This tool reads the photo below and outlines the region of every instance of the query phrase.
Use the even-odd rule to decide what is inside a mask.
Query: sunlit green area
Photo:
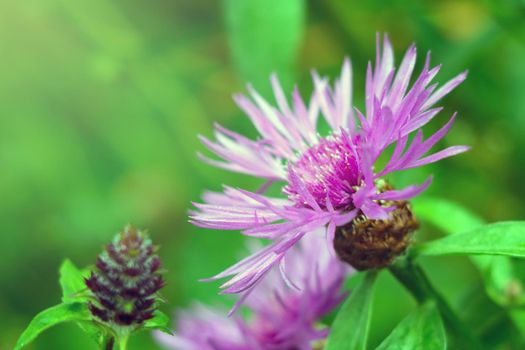
[[[255,190],[262,181],[216,169],[199,162],[196,152],[205,152],[196,135],[211,136],[214,122],[254,137],[255,131],[233,103],[231,94],[244,91],[247,81],[270,97],[269,74],[277,72],[290,92],[295,80],[306,97],[311,91],[311,69],[336,78],[345,56],[351,57],[354,70],[354,99],[362,107],[366,62],[374,57],[376,32],[389,32],[399,61],[409,44],[416,41],[421,62],[427,50],[432,50],[432,63],[444,63],[437,80],[441,83],[468,68],[469,79],[443,102],[447,107],[428,128],[428,133],[444,124],[455,110],[459,112],[457,123],[441,145],[466,144],[473,147],[470,152],[421,169],[396,176],[391,182],[399,186],[423,180],[429,171],[434,173],[434,183],[424,196],[445,198],[467,208],[489,222],[524,218],[525,207],[525,2],[517,0],[491,1],[459,0],[426,1],[260,0],[179,0],[175,1],[27,0],[0,2],[0,310],[0,349],[10,349],[23,329],[37,312],[59,302],[58,267],[66,256],[80,266],[92,265],[103,244],[128,223],[147,229],[161,248],[168,284],[162,293],[168,301],[162,308],[167,314],[196,300],[216,304],[231,305],[231,299],[218,295],[218,284],[197,282],[224,269],[243,255],[244,239],[235,232],[213,232],[190,226],[186,211],[205,189],[220,190],[222,183]],[[467,258],[429,259],[423,262],[435,284],[473,325],[486,317],[468,309],[465,302],[482,293],[480,276]],[[411,297],[385,272],[380,277],[374,300],[371,345],[377,345],[415,304]],[[94,349],[96,344],[73,325],[62,325],[45,333],[27,349]],[[159,349],[146,331],[130,341],[130,349]],[[442,234],[432,224],[423,222],[418,240]],[[494,329],[486,341],[497,344],[499,337],[511,337],[505,330]]]

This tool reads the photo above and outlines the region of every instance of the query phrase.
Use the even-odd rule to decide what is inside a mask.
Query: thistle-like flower
[[[147,234],[128,225],[124,230],[117,235],[114,239],[97,258],[96,269],[85,281],[87,286],[93,294],[95,300],[89,303],[89,309],[96,318],[106,324],[127,327],[139,326],[145,321],[152,318],[156,307],[155,303],[156,293],[164,286],[164,281],[159,271],[161,263],[159,257],[155,254],[156,248],[152,243]]]
[[[344,300],[345,295],[342,291],[342,287],[347,274],[353,271],[339,262],[336,256],[326,249],[320,250],[325,241],[323,229],[310,233],[290,249],[280,269],[272,269],[265,280],[261,281],[257,289],[243,300],[247,307],[253,311],[251,326],[259,342],[264,345],[262,349],[309,349],[312,341],[323,339],[328,333],[328,329],[315,326],[322,317],[331,311]]]
[[[190,309],[177,312],[177,323],[176,327],[177,331],[174,335],[168,335],[158,331],[154,333],[155,339],[167,349],[182,350],[261,350],[258,346],[246,322],[238,316],[226,317],[224,310],[216,309],[200,304],[196,304]]]
[[[433,106],[464,80],[467,73],[462,73],[440,87],[432,81],[441,67],[431,67],[429,53],[421,72],[410,85],[416,59],[415,45],[409,47],[396,73],[391,43],[385,35],[382,46],[378,35],[375,67],[368,65],[365,93],[365,111],[361,112],[352,106],[352,74],[349,60],[345,60],[340,77],[331,89],[327,79],[314,74],[314,92],[308,103],[304,102],[296,88],[293,92],[290,106],[276,77],[271,79],[278,106],[272,106],[252,88],[248,88],[252,99],[239,95],[234,98],[251,120],[260,134],[260,139],[253,140],[217,125],[215,142],[202,137],[203,143],[225,161],[201,157],[208,163],[226,169],[255,176],[266,181],[257,192],[226,187],[222,193],[205,193],[203,203],[195,203],[196,210],[191,213],[191,221],[198,226],[222,230],[241,230],[244,235],[268,239],[270,244],[212,279],[231,277],[222,287],[224,293],[249,293],[274,266],[283,267],[288,250],[313,232],[321,229],[325,231],[327,244],[317,249],[335,249],[340,257],[358,269],[384,267],[405,250],[417,223],[406,201],[424,191],[431,184],[431,176],[424,183],[397,190],[391,187],[384,177],[394,172],[422,166],[467,151],[467,146],[453,146],[429,155],[430,149],[447,134],[455,119],[455,115],[437,132],[424,140],[421,128],[433,119],[442,108]],[[272,183],[279,183],[284,197],[271,197],[264,192]],[[316,130],[321,114],[332,130],[322,137]],[[375,165],[382,154],[387,163],[379,170]]]
[[[298,244],[291,248],[286,257],[286,271],[272,270],[255,291],[246,298],[244,304],[250,311],[247,321],[236,314],[228,318],[224,312],[198,304],[189,311],[178,312],[177,333],[172,337],[157,331],[156,336],[159,341],[170,349],[185,350],[268,350],[312,349],[313,342],[327,337],[328,329],[318,326],[321,317],[333,310],[345,297],[342,286],[349,269],[338,261],[327,249],[319,250],[319,246],[324,244],[323,232],[319,230],[306,235]],[[287,281],[281,277],[280,273],[286,273]]]

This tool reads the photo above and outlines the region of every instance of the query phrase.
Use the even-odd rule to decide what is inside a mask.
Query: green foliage
[[[83,279],[89,277],[89,270],[79,270],[69,259],[65,259],[61,265],[59,271],[59,282],[61,287],[62,293],[62,301],[64,302],[79,301],[85,299],[85,296],[79,294],[86,290],[85,280]]]
[[[56,324],[64,322],[74,322],[96,342],[100,345],[103,341],[104,335],[103,329],[92,322],[91,314],[88,309],[86,301],[90,298],[86,292],[86,287],[84,280],[89,274],[89,270],[79,270],[69,259],[65,259],[61,265],[59,271],[59,282],[62,292],[62,301],[63,303],[43,311],[33,318],[30,324],[20,337],[17,344],[20,348],[26,345],[37,337],[40,333]]]
[[[525,302],[525,297],[523,293],[523,280],[518,275],[511,258],[506,256],[484,256],[476,255],[469,257],[481,274],[486,292],[495,303],[503,307],[499,312],[508,314],[517,328],[525,335],[525,313],[521,307]],[[470,231],[483,226],[483,220],[456,203],[437,198],[423,198],[416,199],[414,204],[418,217],[435,225],[447,234],[456,234],[465,231]],[[472,311],[477,314],[484,311],[478,309],[482,307],[489,308],[486,304]]]
[[[370,324],[372,309],[372,301],[374,285],[377,276],[377,272],[373,271],[366,273],[365,277],[358,286],[354,289],[341,308],[332,325],[329,337],[327,341],[326,350],[364,350],[366,347]]]
[[[414,250],[415,255],[437,256],[444,255],[501,255],[519,257],[525,257],[525,244],[524,240],[525,234],[525,222],[501,222],[487,225],[465,232],[455,234],[423,244]]]
[[[258,89],[265,92],[269,91],[269,75],[273,72],[278,73],[280,79],[288,90],[292,86],[293,68],[299,46],[303,37],[305,6],[305,0],[253,0],[249,1],[239,0],[225,0],[226,23],[228,28],[230,45],[232,50],[234,60],[243,79],[253,84]]]
[[[435,304],[428,303],[420,306],[403,320],[380,345],[376,350],[403,350],[407,349],[418,350],[442,350],[446,349],[446,339],[445,332],[441,318]]]
[[[147,320],[144,324],[144,329],[153,330],[159,330],[163,332],[171,335],[173,333],[169,326],[170,321],[169,317],[157,309],[154,313],[154,317],[151,319]]]
[[[436,226],[444,232],[448,234],[470,230],[483,225],[484,221],[473,213],[469,211],[462,206],[458,204],[442,198],[432,197],[426,197],[425,196],[414,199],[413,204],[417,217]]]
[[[87,291],[84,279],[88,277],[90,272],[89,269],[79,270],[69,259],[65,259],[61,265],[59,271],[59,282],[62,292],[62,303],[73,302],[86,302],[89,298],[89,294],[85,292]],[[103,329],[92,322],[81,321],[77,321],[76,324],[94,340],[99,346],[103,342],[105,333]]]
[[[431,223],[449,235],[472,230],[480,227],[484,224],[483,220],[465,208],[458,204],[441,198],[427,198],[423,197],[415,200],[414,204],[418,217],[424,221]],[[500,256],[470,256],[470,259],[482,274],[487,292],[497,303],[504,304],[504,290],[512,278],[512,264],[508,257]]]
[[[87,321],[91,319],[91,315],[85,303],[79,302],[71,302],[69,303],[63,303],[47,309],[36,315],[22,334],[16,344],[15,350],[21,349],[27,345],[37,337],[41,333],[47,329],[60,323],[74,321]]]
[[[94,320],[89,310],[87,301],[91,298],[87,290],[84,279],[89,276],[89,269],[79,270],[69,259],[65,259],[61,265],[59,271],[59,281],[62,291],[62,299],[63,303],[45,310],[35,316],[18,340],[15,350],[21,349],[36,338],[40,333],[57,324],[65,322],[74,322],[96,342],[100,346],[104,346],[109,339],[115,336],[117,345],[121,349],[127,349],[127,344],[129,337],[135,330],[128,327],[120,327],[117,329],[111,329]],[[169,324],[169,317],[160,311],[155,309],[153,318],[146,321],[141,329],[148,330],[159,330],[168,334],[172,334]],[[160,299],[155,302],[159,303]]]

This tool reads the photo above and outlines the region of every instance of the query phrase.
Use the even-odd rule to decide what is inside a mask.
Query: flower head
[[[159,272],[160,260],[158,256],[154,254],[156,249],[147,235],[131,226],[127,226],[124,230],[117,235],[114,239],[97,258],[96,268],[86,280],[86,285],[93,294],[96,301],[89,303],[89,309],[96,318],[105,323],[120,326],[139,326],[145,321],[153,317],[153,313],[156,307],[155,302],[156,292],[164,286],[164,281]]]
[[[327,334],[328,329],[319,329],[316,325],[320,318],[334,309],[345,297],[342,288],[346,275],[351,271],[337,260],[337,258],[326,249],[319,251],[319,247],[325,244],[324,231],[318,230],[305,237],[289,250],[280,267],[272,269],[254,292],[247,296],[245,303],[254,313],[252,320],[252,327],[260,342],[265,345],[264,349],[307,349],[312,341],[324,338]]]
[[[169,348],[180,350],[270,350],[312,349],[312,342],[327,337],[328,329],[319,327],[318,323],[321,317],[333,310],[343,299],[345,295],[341,290],[348,268],[338,262],[336,258],[326,250],[318,251],[319,245],[324,243],[323,231],[312,232],[289,250],[282,270],[273,268],[255,291],[246,297],[244,304],[250,311],[249,319],[245,320],[236,314],[227,318],[224,312],[200,305],[195,306],[190,312],[179,312],[178,319],[177,332],[174,337],[159,333],[155,333],[158,340]]]
[[[205,193],[203,203],[195,203],[196,210],[191,213],[191,220],[198,226],[223,230],[241,230],[244,235],[268,239],[270,244],[215,277],[219,278],[232,277],[222,285],[224,293],[249,293],[274,266],[283,266],[288,250],[307,236],[320,229],[325,231],[327,244],[319,249],[331,250],[336,232],[340,237],[350,237],[349,232],[362,232],[349,229],[356,220],[375,220],[374,229],[401,223],[400,218],[407,221],[397,235],[384,235],[384,239],[376,242],[379,246],[397,236],[397,255],[404,250],[410,234],[415,228],[407,201],[427,188],[431,182],[431,176],[424,183],[397,190],[392,188],[384,178],[394,172],[422,166],[465,151],[466,146],[453,146],[428,155],[430,149],[447,134],[455,119],[455,115],[437,132],[425,139],[420,129],[434,118],[442,108],[433,106],[467,77],[464,72],[438,88],[433,81],[441,66],[431,67],[429,53],[420,74],[412,80],[416,59],[416,49],[413,44],[407,51],[397,71],[394,67],[393,49],[389,40],[385,35],[382,45],[378,35],[376,63],[368,65],[365,93],[365,111],[360,111],[352,106],[351,64],[345,59],[341,75],[332,88],[327,79],[314,73],[314,92],[308,102],[303,101],[296,87],[289,104],[276,77],[271,77],[277,105],[273,107],[249,86],[251,99],[241,95],[235,97],[236,103],[247,113],[260,135],[260,139],[252,140],[220,126],[216,127],[216,142],[202,137],[205,145],[224,161],[216,160],[201,156],[205,161],[216,166],[258,177],[267,182],[256,192],[228,187],[221,193]],[[280,183],[284,197],[272,197],[265,194],[265,190],[271,183]],[[329,135],[321,136],[316,130],[321,114],[331,128]],[[373,257],[384,265],[391,261],[393,251]],[[389,158],[383,168],[376,168],[377,161],[383,155]],[[399,208],[408,208],[401,215]]]
[[[239,316],[226,317],[222,310],[211,308],[201,304],[196,304],[190,310],[177,312],[177,332],[173,336],[159,331],[155,332],[155,337],[161,344],[170,349],[183,350],[255,350],[259,349],[254,345],[254,339],[246,323]]]

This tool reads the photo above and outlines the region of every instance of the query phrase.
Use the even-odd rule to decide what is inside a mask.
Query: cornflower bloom
[[[340,258],[359,270],[386,266],[406,249],[417,223],[406,201],[422,192],[431,184],[431,177],[421,184],[396,190],[385,180],[385,176],[398,171],[419,167],[467,151],[467,146],[453,146],[429,155],[429,150],[446,135],[454,122],[456,114],[437,132],[424,140],[421,128],[433,119],[442,108],[433,106],[466,78],[465,71],[440,87],[432,82],[441,66],[431,67],[429,52],[420,74],[410,84],[416,61],[416,47],[410,45],[396,73],[391,42],[386,35],[381,46],[381,37],[377,37],[377,55],[374,67],[369,63],[366,76],[364,112],[352,107],[352,74],[350,61],[345,59],[341,74],[331,88],[327,78],[313,74],[315,88],[310,100],[306,104],[295,87],[289,104],[276,77],[272,75],[271,80],[277,106],[272,106],[251,87],[247,87],[252,98],[237,94],[234,99],[253,123],[261,137],[255,141],[216,124],[215,142],[201,136],[203,143],[224,161],[201,157],[205,162],[226,169],[254,176],[266,181],[257,192],[227,187],[220,193],[205,193],[202,203],[194,203],[196,209],[189,215],[196,226],[222,230],[241,230],[245,236],[268,239],[271,243],[213,278],[231,278],[221,286],[223,293],[249,293],[274,266],[278,266],[285,280],[285,258],[289,249],[319,228],[325,231],[327,244],[318,248],[336,251]],[[273,183],[280,183],[285,198],[266,195],[265,190]],[[321,114],[332,130],[323,137],[316,131]],[[388,159],[381,169],[374,168],[381,155]]]
[[[226,317],[226,313],[219,309],[215,309],[201,304],[195,304],[191,309],[177,312],[177,319],[176,332],[173,336],[157,331],[154,334],[156,340],[166,348],[179,350],[258,350],[255,340],[244,320],[236,315],[230,317]]]
[[[291,349],[310,350],[316,340],[324,339],[328,333],[328,329],[319,327],[318,323],[321,317],[333,310],[345,297],[342,288],[345,277],[351,270],[342,264],[327,249],[319,251],[319,247],[325,240],[322,229],[311,233],[291,248],[286,257],[286,264],[290,271],[287,275],[291,280],[284,281],[275,266],[256,290],[246,298],[244,305],[251,311],[249,317],[246,321],[236,314],[229,317],[224,312],[197,304],[190,312],[179,312],[176,336],[171,336],[158,332],[155,335],[159,342],[171,349],[184,350],[287,350]]]

